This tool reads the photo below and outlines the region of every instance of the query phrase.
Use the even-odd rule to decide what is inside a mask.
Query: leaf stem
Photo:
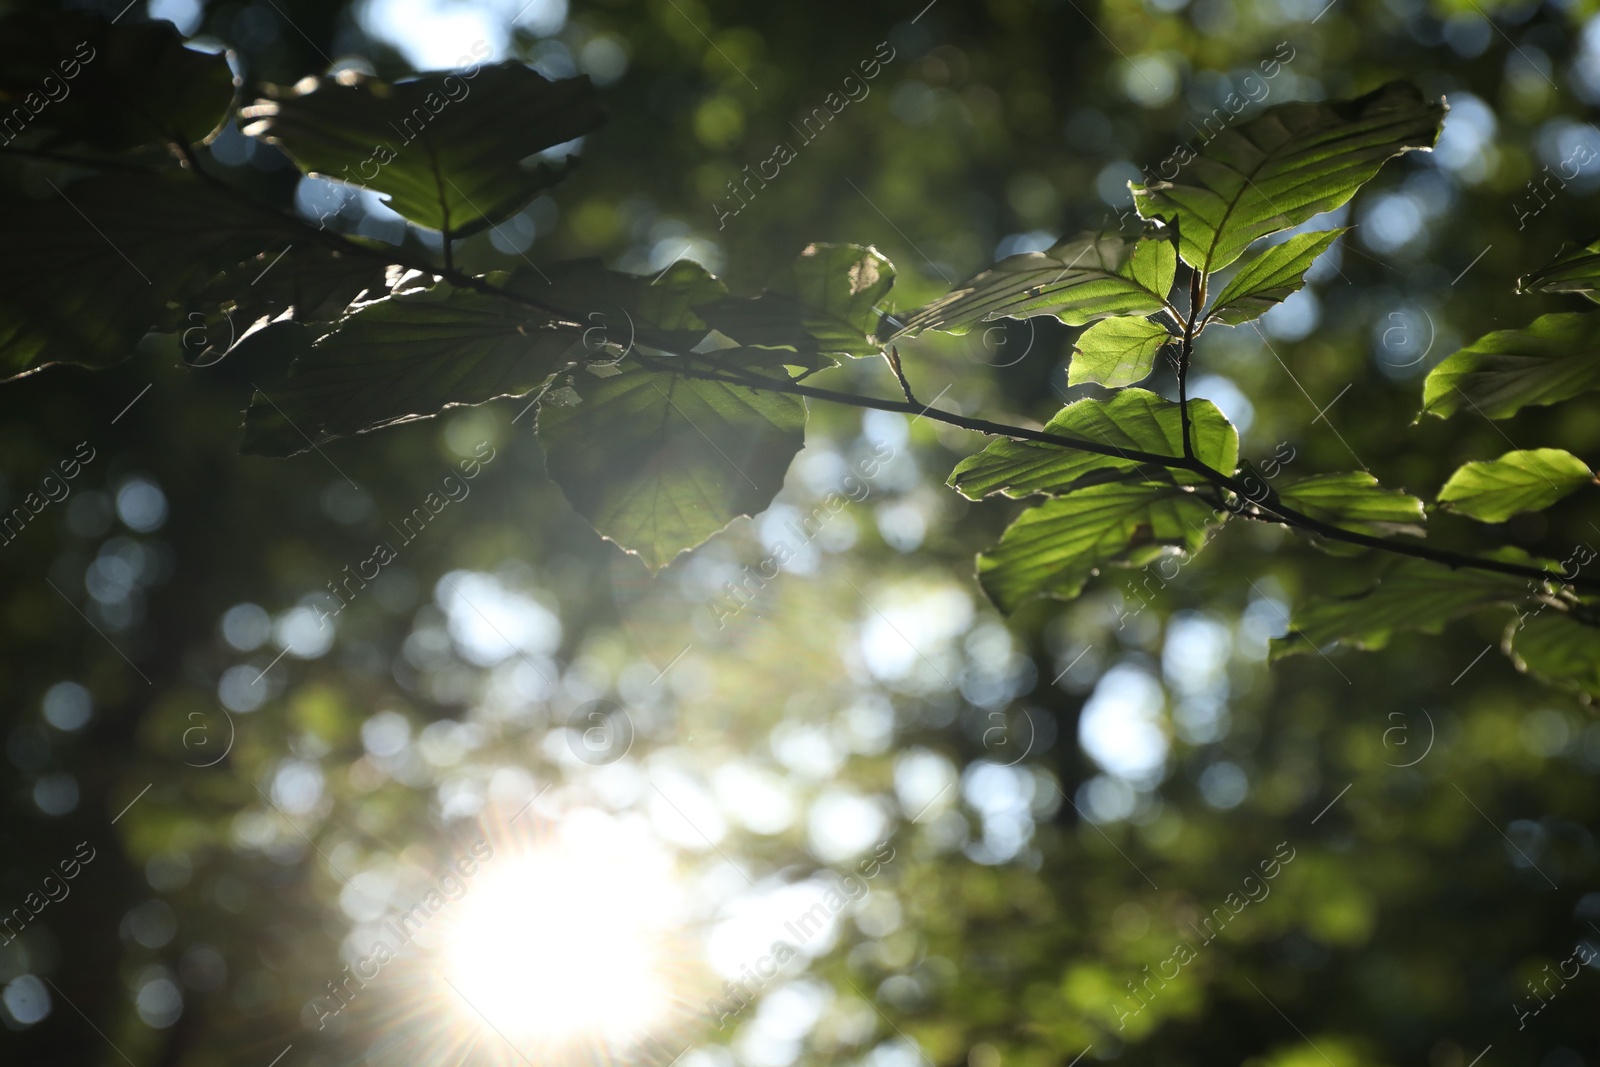
[[[1178,362],[1177,373],[1182,441],[1185,459],[1195,460],[1192,440],[1187,391],[1187,376],[1193,352],[1193,342],[1204,299],[1204,285],[1201,271],[1197,268],[1191,270],[1190,285],[1190,306],[1188,316],[1182,320],[1184,328]]]
[[[896,345],[890,345],[884,352],[885,358],[900,384],[904,397],[908,403],[915,404],[916,402],[905,374]]]

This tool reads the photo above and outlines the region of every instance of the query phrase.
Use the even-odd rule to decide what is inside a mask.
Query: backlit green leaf
[[[1446,106],[1425,99],[1414,86],[1394,81],[1360,98],[1332,103],[1291,103],[1269,108],[1257,118],[1219,132],[1175,180],[1131,185],[1140,215],[1178,224],[1181,256],[1185,262],[1210,273],[1233,263],[1254,241],[1341,206],[1393,156],[1407,150],[1431,148],[1439,134]]]
[[[1406,534],[1420,537],[1424,535],[1425,512],[1421,500],[1402,491],[1383,488],[1373,476],[1365,471],[1320,474],[1285,482],[1274,487],[1280,502],[1287,507],[1343,529],[1375,536]]]
[[[1580,621],[1570,614],[1547,608],[1518,625],[1508,627],[1506,643],[1518,667],[1559,685],[1575,688],[1600,697],[1600,628]]]
[[[1469,462],[1454,472],[1439,493],[1439,501],[1455,510],[1484,522],[1503,522],[1519,512],[1542,510],[1585,485],[1594,483],[1594,474],[1586,463],[1560,448],[1509,451],[1495,460]]]
[[[1306,272],[1312,264],[1346,229],[1338,229],[1294,235],[1282,243],[1267,249],[1243,265],[1216,299],[1207,317],[1227,324],[1236,325],[1257,318],[1304,286]]]
[[[387,298],[361,308],[296,358],[282,391],[257,393],[247,414],[243,452],[279,456],[292,455],[331,439],[433,415],[448,406],[481,403],[499,396],[522,395],[536,388],[565,363],[570,352],[583,350],[578,333],[542,325],[541,317],[505,299],[442,284],[436,288]],[[286,343],[302,344],[309,332]]]
[[[1546,267],[1518,279],[1518,292],[1579,293],[1596,302],[1600,302],[1600,239],[1567,251]]]
[[[1489,607],[1512,607],[1532,595],[1526,579],[1469,569],[1453,569],[1427,560],[1405,559],[1390,568],[1376,585],[1354,596],[1338,598],[1313,598],[1294,611],[1289,634],[1272,642],[1271,659],[1321,649],[1337,643],[1369,651],[1385,647],[1396,631],[1440,632],[1447,622],[1466,613]],[[1532,564],[1524,552],[1504,550],[1494,555],[1508,562]]]
[[[522,164],[530,156],[593,131],[604,121],[587,76],[554,82],[515,61],[458,72],[433,72],[393,85],[347,74],[307,82],[243,109],[241,117],[253,121],[244,131],[277,144],[306,171],[383,193],[392,209],[419,225],[462,237],[508,217],[565,174],[565,167]]]
[[[1123,387],[1142,380],[1150,374],[1157,354],[1164,346],[1179,341],[1164,325],[1139,316],[1104,319],[1091,325],[1077,340],[1069,366],[1068,385],[1091,383],[1109,387]]]
[[[883,345],[874,339],[882,314],[876,309],[894,283],[895,271],[892,263],[873,248],[851,245],[812,244],[770,282],[764,294],[754,299],[727,298],[695,309],[713,327],[745,346],[788,348],[800,353],[840,354],[855,357],[876,355]]]
[[[901,331],[914,334],[928,329],[961,334],[982,323],[1001,319],[1053,315],[1068,325],[1081,325],[1110,315],[1153,314],[1165,307],[1176,270],[1176,254],[1169,239],[1149,237],[1136,241],[1113,235],[1087,233],[1060,242],[1044,253],[1032,252],[1011,256],[966,282],[946,296],[905,316]]]
[[[790,462],[803,445],[806,409],[798,397],[624,365],[623,373],[599,379],[582,371],[574,375],[573,387],[582,401],[574,406],[540,405],[537,433],[546,453],[546,468],[572,504],[603,536],[640,557],[653,572],[669,564],[675,556],[707,540],[738,516],[763,512],[781,487]]]
[[[1078,596],[1087,580],[1107,565],[1140,566],[1173,551],[1192,552],[1205,542],[1208,529],[1219,523],[1216,512],[1201,496],[1169,482],[1115,482],[1089,486],[1026,510],[1003,534],[998,544],[978,557],[978,577],[988,595],[1003,612],[1012,613],[1026,599],[1040,595],[1068,599]]]
[[[1193,472],[1148,466],[1126,458],[1078,451],[1044,443],[1001,439],[991,442],[983,451],[962,460],[951,474],[949,484],[973,501],[997,492],[1013,498],[1036,493],[1066,493],[1088,477],[1168,480],[1177,484],[1199,484],[1205,479]],[[1108,400],[1082,399],[1066,406],[1044,427],[1047,432],[1119,448],[1175,457],[1183,456],[1179,405],[1145,389],[1123,389]],[[1197,457],[1217,471],[1233,472],[1239,459],[1237,431],[1209,400],[1194,400],[1190,401],[1191,437]]]
[[[1494,419],[1509,417],[1525,406],[1554,404],[1600,386],[1600,317],[1577,313],[1544,314],[1526,328],[1492,332],[1448,357],[1426,375],[1422,411],[1444,418],[1463,411]]]

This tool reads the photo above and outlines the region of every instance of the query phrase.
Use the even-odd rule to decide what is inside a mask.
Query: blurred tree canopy
[[[1595,1023],[1600,655],[1595,618],[1597,398],[1600,25],[1593,5],[1372,0],[1079,0],[761,5],[704,0],[114,3],[0,4],[0,327],[7,847],[0,865],[0,1040],[11,1063],[260,1064],[599,1062],[723,1065],[1380,1064],[1579,1066],[1600,1059]],[[640,1032],[615,1027],[533,1053],[441,982],[435,930],[349,996],[382,927],[457,872],[452,915],[488,896],[497,861],[560,839],[627,831],[661,849],[671,875],[614,871],[674,901],[659,951],[674,1007]],[[596,945],[639,924],[621,894],[549,899],[526,897]],[[1133,519],[1043,561],[1016,548],[1029,530],[1081,523],[1133,492]],[[592,998],[620,998],[629,976],[602,968]]]

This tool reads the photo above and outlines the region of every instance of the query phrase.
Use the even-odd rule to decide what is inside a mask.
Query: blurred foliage
[[[371,895],[407,900],[447,856],[536,797],[541,821],[587,807],[642,815],[675,845],[698,923],[714,923],[746,889],[701,832],[767,889],[855,863],[838,841],[892,839],[897,854],[805,975],[713,1032],[697,1014],[722,977],[685,948],[685,1062],[752,1064],[917,1061],[985,1067],[1112,1059],[1171,1064],[1530,1063],[1572,1067],[1598,1059],[1587,970],[1551,1000],[1546,971],[1594,937],[1599,726],[1588,703],[1516,672],[1492,619],[1395,636],[1380,654],[1329,651],[1265,664],[1294,604],[1366,590],[1379,561],[1329,558],[1274,527],[1240,527],[1181,566],[1104,578],[1072,605],[1034,601],[1007,625],[985,605],[971,562],[1005,525],[1007,505],[971,505],[940,483],[982,438],[927,421],[811,405],[811,435],[773,509],[655,576],[593,533],[548,480],[521,401],[500,401],[275,460],[238,455],[244,409],[283,367],[239,349],[225,319],[181,319],[108,371],[56,366],[0,389],[6,512],[35,490],[52,501],[5,543],[7,821],[0,907],[19,907],[74,855],[95,855],[0,955],[7,1063],[268,1064],[415,1063],[456,1062],[398,976],[325,1032],[310,1013]],[[1600,432],[1594,395],[1494,422],[1468,414],[1417,422],[1424,372],[1478,336],[1584,306],[1583,296],[1514,288],[1600,226],[1590,172],[1553,194],[1535,181],[1598,137],[1585,120],[1600,97],[1600,44],[1591,5],[1368,2],[1053,3],[781,5],[597,2],[538,5],[521,29],[504,30],[520,4],[481,8],[506,52],[554,78],[589,72],[609,117],[566,182],[458,249],[457,266],[476,272],[586,255],[651,275],[686,253],[751,295],[813,241],[872,243],[896,263],[895,307],[917,308],[1003,256],[1133,214],[1126,184],[1191,142],[1231,91],[1270,86],[1261,103],[1348,98],[1399,77],[1452,104],[1438,151],[1392,162],[1341,217],[1353,230],[1263,324],[1205,336],[1194,386],[1240,425],[1242,454],[1270,481],[1362,466],[1388,485],[1432,496],[1461,464],[1555,443],[1595,465]],[[397,79],[429,4],[157,3],[198,45],[231,47],[244,100],[334,65]],[[919,396],[1042,425],[1068,397],[1065,362],[1081,330],[1038,319],[904,346]],[[326,212],[366,239],[427,244],[372,204],[299,179],[284,157],[227,127],[205,151],[232,181],[313,221]],[[1582,492],[1492,527],[1437,511],[1434,531],[1470,552],[1512,545],[1556,561],[1597,540],[1591,497]],[[473,459],[482,468],[366,586],[346,579]],[[637,737],[621,760],[586,751],[581,714],[598,699],[624,706]],[[796,129],[849,75],[871,90],[822,128]],[[880,362],[829,373],[893,396]],[[780,143],[795,149],[777,180],[743,183]],[[698,805],[693,831],[656,790]],[[768,578],[780,542],[795,562]]]

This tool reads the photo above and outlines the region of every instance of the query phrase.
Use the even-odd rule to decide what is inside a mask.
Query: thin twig
[[[1196,327],[1200,320],[1203,297],[1202,273],[1197,269],[1192,269],[1190,281],[1190,304],[1188,316],[1183,320],[1183,335],[1177,370],[1177,380],[1180,410],[1181,433],[1184,456],[1192,461],[1195,457],[1191,435],[1190,416],[1187,404],[1187,376],[1193,352],[1193,345]]]
[[[917,404],[907,379],[898,353],[897,346],[891,344],[884,352],[885,358],[897,379],[908,404]]]

